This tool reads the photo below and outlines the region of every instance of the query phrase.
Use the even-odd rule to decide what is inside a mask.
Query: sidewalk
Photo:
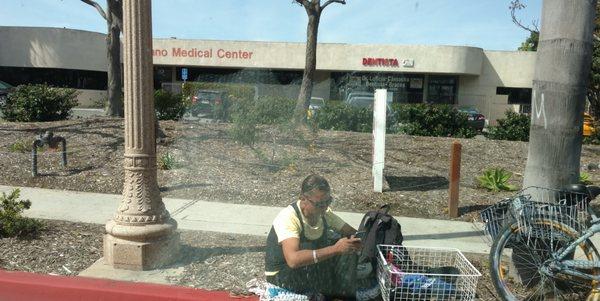
[[[178,228],[186,230],[198,230],[262,236],[266,237],[274,218],[283,207],[272,207],[212,202],[205,200],[192,200],[168,198],[162,198],[171,215],[178,223]],[[114,214],[120,202],[121,196],[117,195],[24,187],[21,190],[21,198],[31,200],[32,204],[31,209],[26,211],[25,215],[30,217],[102,224],[106,223]],[[406,246],[416,246],[455,248],[467,253],[478,253],[485,254],[489,253],[489,244],[482,235],[481,227],[474,224],[465,222],[404,217],[396,217],[401,224]],[[342,218],[357,229],[364,213],[335,212]],[[0,186],[0,192],[9,192],[16,187]]]

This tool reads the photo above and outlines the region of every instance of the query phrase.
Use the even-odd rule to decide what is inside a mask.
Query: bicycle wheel
[[[552,258],[553,253],[573,241],[579,236],[577,232],[568,226],[556,221],[546,220],[535,220],[531,224],[552,231],[552,239],[543,239],[524,234],[516,221],[506,226],[495,240],[490,253],[490,266],[492,281],[500,297],[504,300],[510,301],[533,300],[584,300],[594,285],[591,281],[579,279],[560,274],[549,276],[541,270],[548,259]],[[591,241],[587,240],[578,246],[574,252],[569,256],[570,259],[591,260],[600,260],[600,255]]]

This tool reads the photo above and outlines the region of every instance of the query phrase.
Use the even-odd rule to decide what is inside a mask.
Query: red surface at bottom
[[[0,301],[93,301],[107,300],[114,301],[163,301],[170,300],[185,301],[189,300],[200,301],[241,300],[256,301],[259,297],[239,298],[231,297],[228,292],[218,291],[211,291],[182,287],[164,285],[119,281],[81,277],[55,276],[21,272],[11,272],[0,270]]]

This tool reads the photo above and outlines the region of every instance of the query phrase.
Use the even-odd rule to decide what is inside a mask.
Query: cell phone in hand
[[[357,231],[354,235],[355,238],[360,238],[362,241],[366,236],[366,231]]]

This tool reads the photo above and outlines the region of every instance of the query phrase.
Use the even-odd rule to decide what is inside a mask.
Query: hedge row
[[[292,120],[296,100],[292,99],[267,96],[256,98],[255,86],[240,84],[204,83],[195,83],[183,84],[181,95],[158,89],[154,95],[156,114],[159,119],[180,119],[190,107],[191,97],[199,90],[213,90],[224,91],[228,100],[228,105],[219,109],[226,111],[219,113],[220,118],[234,123],[234,135],[242,140],[254,140],[255,127],[259,124],[281,124]],[[458,111],[450,105],[406,104],[395,104],[388,108],[387,121],[388,132],[424,136],[462,137],[467,138],[473,137],[476,133],[467,120],[467,115]],[[77,91],[73,89],[50,87],[46,85],[20,85],[12,92],[5,103],[0,105],[5,120],[23,122],[60,120],[68,118],[73,107],[77,105]],[[352,107],[338,101],[328,101],[326,106],[318,110],[312,120],[319,128],[329,130],[364,132],[372,132],[372,110],[368,108],[360,108]],[[485,135],[492,139],[529,141],[529,116],[507,111],[505,117],[498,120],[498,126],[490,127]],[[599,142],[600,138],[595,136],[587,139],[588,143]]]

